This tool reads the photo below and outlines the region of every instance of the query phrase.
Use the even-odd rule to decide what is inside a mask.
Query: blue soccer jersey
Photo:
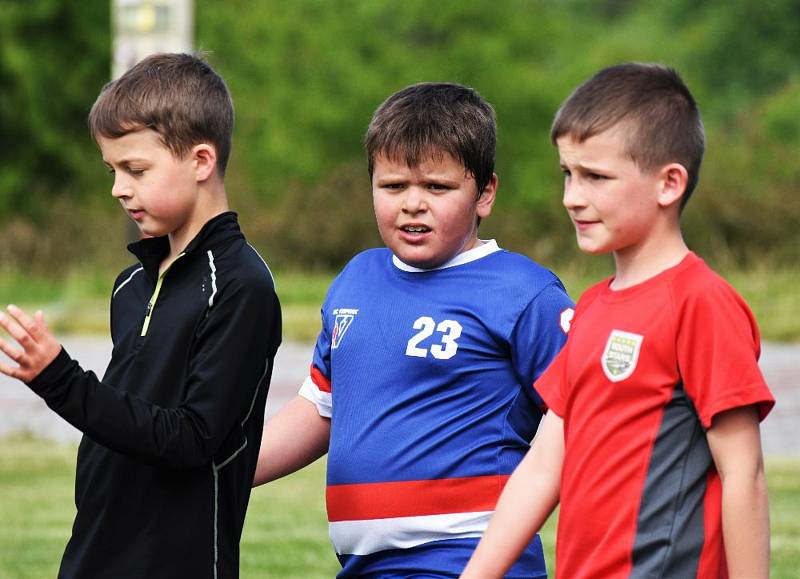
[[[461,254],[440,268],[424,271],[403,264],[386,249],[372,249],[355,256],[331,285],[322,309],[322,329],[317,342],[310,374],[300,393],[316,404],[321,415],[331,417],[326,497],[331,540],[344,567],[340,577],[372,574],[404,576],[416,572],[457,574],[463,569],[485,528],[507,478],[525,454],[541,417],[541,400],[531,386],[563,345],[573,305],[557,276],[523,256],[502,250],[492,241]],[[546,574],[538,537],[529,547],[509,576],[542,577]]]

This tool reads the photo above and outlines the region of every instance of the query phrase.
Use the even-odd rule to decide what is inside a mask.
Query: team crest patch
[[[626,379],[632,374],[636,367],[641,347],[643,336],[615,329],[611,331],[601,359],[602,368],[607,378],[613,382],[618,382]]]
[[[331,347],[334,349],[338,348],[344,336],[358,312],[358,309],[342,308],[333,309],[334,321],[334,325],[331,338]]]

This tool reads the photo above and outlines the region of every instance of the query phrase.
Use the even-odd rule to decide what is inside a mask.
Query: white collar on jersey
[[[393,254],[392,257],[393,264],[399,269],[408,272],[423,272],[439,270],[461,265],[480,259],[493,253],[500,250],[496,240],[480,240],[482,244],[465,252],[459,254],[454,257],[443,265],[433,268],[427,269],[414,267],[403,262],[399,258]]]

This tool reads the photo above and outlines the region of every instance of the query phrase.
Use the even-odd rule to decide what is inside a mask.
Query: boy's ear
[[[483,190],[478,199],[476,211],[478,217],[483,218],[488,217],[490,214],[496,198],[496,194],[499,183],[499,178],[494,172],[489,181]]]
[[[215,147],[207,143],[201,143],[193,146],[190,152],[191,158],[194,163],[196,181],[200,182],[208,180],[216,171],[217,157]]]
[[[685,167],[679,163],[670,163],[662,168],[660,172],[661,176],[661,186],[658,197],[658,202],[661,207],[668,207],[679,202],[685,192],[688,181],[688,173]]]

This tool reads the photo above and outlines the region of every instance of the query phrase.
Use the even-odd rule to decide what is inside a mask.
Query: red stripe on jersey
[[[329,522],[355,520],[362,520],[468,512],[493,511],[509,475],[489,476],[410,481],[333,485],[327,487],[326,496]]]
[[[330,380],[316,367],[312,364],[310,368],[310,376],[312,380],[319,390],[324,392],[331,393],[332,390]]]
[[[728,579],[727,565],[721,527],[722,491],[721,481],[716,469],[712,468],[706,479],[706,491],[703,508],[704,518],[704,540],[699,562],[697,574],[697,579]]]

